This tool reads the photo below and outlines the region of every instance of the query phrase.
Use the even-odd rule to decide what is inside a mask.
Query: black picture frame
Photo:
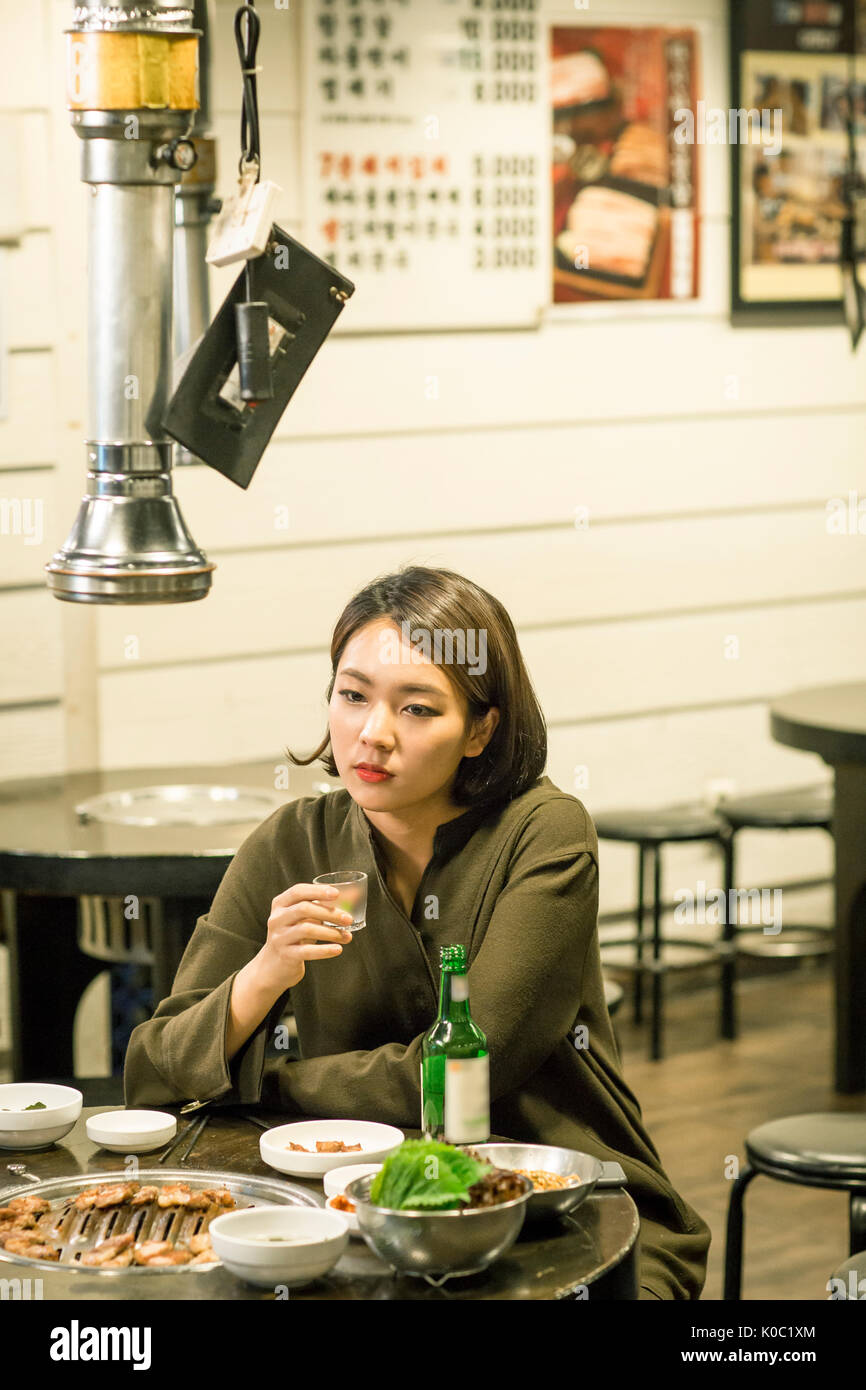
[[[851,52],[855,41],[856,7],[862,11],[863,0],[844,0],[835,7],[842,13],[841,24],[827,27],[837,35],[838,47],[813,54],[798,43],[803,26],[779,24],[777,18],[779,7],[775,0],[729,0],[729,62],[731,107],[738,111],[743,105],[742,69],[744,56],[749,53],[797,52],[805,63],[813,59],[817,71],[829,53],[842,56]],[[730,145],[731,213],[730,262],[730,320],[734,327],[837,325],[845,322],[841,295],[829,299],[799,298],[763,300],[743,297],[741,279],[743,163],[741,146],[733,140]],[[825,8],[830,13],[834,7],[828,4]]]

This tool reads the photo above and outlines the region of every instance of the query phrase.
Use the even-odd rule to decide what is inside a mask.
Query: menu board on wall
[[[305,241],[313,250],[355,281],[358,289],[338,327],[345,332],[358,331],[535,325],[549,300],[549,109],[547,105],[546,28],[539,13],[541,0],[522,0],[519,8],[494,0],[305,0],[303,23],[303,120]]]

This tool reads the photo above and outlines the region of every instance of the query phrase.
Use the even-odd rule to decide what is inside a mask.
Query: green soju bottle
[[[458,944],[440,947],[441,978],[438,1016],[422,1040],[421,1083],[421,1127],[425,1137],[457,1144],[487,1142],[490,1134],[489,1099],[489,1061],[486,1036],[472,1019],[469,1008],[468,976],[464,945]]]

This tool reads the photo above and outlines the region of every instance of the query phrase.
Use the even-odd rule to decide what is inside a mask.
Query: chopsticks
[[[210,1117],[210,1111],[203,1116],[193,1118],[171,1142],[156,1161],[159,1165],[163,1164],[182,1141],[194,1131],[189,1144],[180,1157],[178,1161],[182,1163],[188,1156],[201,1134]]]
[[[195,1127],[188,1144],[178,1160],[180,1164],[184,1163],[197,1142],[199,1138],[210,1118],[209,1112],[193,1123]]]

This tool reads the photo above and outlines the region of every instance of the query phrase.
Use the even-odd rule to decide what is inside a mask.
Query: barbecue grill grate
[[[216,1266],[209,1264],[146,1267],[131,1265],[125,1268],[105,1269],[99,1266],[81,1265],[81,1256],[109,1237],[132,1233],[137,1242],[166,1241],[184,1246],[192,1235],[203,1233],[221,1208],[188,1211],[185,1207],[160,1208],[155,1200],[135,1208],[128,1205],[81,1211],[74,1206],[75,1196],[94,1187],[134,1180],[143,1186],[152,1184],[162,1188],[180,1181],[194,1192],[208,1188],[225,1187],[235,1199],[235,1210],[258,1205],[292,1205],[315,1207],[322,1205],[311,1191],[291,1183],[224,1172],[155,1168],[128,1175],[118,1170],[28,1184],[0,1192],[0,1207],[16,1196],[35,1196],[47,1199],[52,1208],[37,1219],[36,1229],[45,1235],[45,1243],[61,1250],[58,1262],[34,1259],[0,1249],[0,1260],[44,1269],[80,1269],[87,1274],[120,1275],[131,1273],[137,1275],[208,1271]]]

